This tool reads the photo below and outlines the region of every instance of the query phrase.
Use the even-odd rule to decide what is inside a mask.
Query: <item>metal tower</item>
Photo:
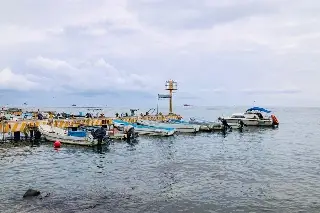
[[[169,92],[170,97],[168,98],[170,99],[169,102],[169,114],[173,114],[173,108],[172,97],[173,91],[179,90],[177,88],[177,82],[176,82],[172,80],[168,80],[170,81],[166,81],[166,90],[170,91]]]

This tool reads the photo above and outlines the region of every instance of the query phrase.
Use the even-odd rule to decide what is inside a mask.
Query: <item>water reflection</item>
[[[110,152],[110,150],[109,145],[104,145],[98,144],[100,145],[94,146],[92,147],[93,151],[98,153],[99,154],[104,154]]]
[[[30,141],[30,146],[33,147],[40,147],[41,143],[40,140],[32,139]]]

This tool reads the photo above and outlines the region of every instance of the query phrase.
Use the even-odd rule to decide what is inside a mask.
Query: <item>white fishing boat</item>
[[[189,122],[189,123],[201,125],[200,130],[200,131],[219,131],[224,129],[224,127],[221,121],[209,121],[201,120],[193,118],[191,118]],[[241,127],[242,126],[238,123],[233,123],[228,125],[233,129],[240,129]],[[202,127],[202,130],[201,129]]]
[[[83,137],[73,136],[70,135],[67,130],[56,127],[55,127],[48,125],[40,125],[38,129],[44,138],[49,141],[54,142],[58,140],[59,141],[63,144],[81,145],[86,146],[94,146],[98,144],[98,140],[94,139],[92,135],[88,133]],[[105,144],[106,142],[104,139],[101,144]]]
[[[263,108],[257,107],[253,107],[249,109],[244,113],[236,113],[230,116],[231,117],[222,118],[226,120],[229,125],[237,124],[241,121],[247,126],[263,126],[267,127],[278,126],[279,124],[278,120],[275,115],[270,115],[268,114],[272,112],[271,111]]]
[[[158,136],[172,136],[177,131],[173,128],[162,128],[144,125],[135,124],[126,122],[121,120],[113,120],[113,124],[117,127],[121,129],[122,128],[125,126],[127,126],[131,125],[134,129],[139,135]]]
[[[155,127],[160,128],[173,128],[178,132],[188,133],[192,133],[199,132],[200,128],[200,125],[191,124],[185,123],[172,123],[158,122],[146,120],[138,120],[137,123],[143,125]]]
[[[199,131],[210,131],[212,130],[214,126],[209,122],[199,121],[193,118],[192,117],[188,123],[188,121],[173,119],[168,120],[167,123],[174,124],[186,124],[184,125],[188,124],[191,125],[189,124],[196,125],[200,125],[200,127]]]
[[[221,122],[215,122],[203,120],[194,118],[190,118],[190,119],[189,123],[191,124],[195,124],[200,125],[200,131],[207,131],[220,130],[222,129],[222,125]]]
[[[222,125],[221,122],[215,122],[203,120],[194,118],[190,118],[190,120],[189,121],[177,120],[170,120],[170,122],[175,123],[184,123],[196,125],[200,125],[200,131],[211,131],[216,129],[220,129]]]

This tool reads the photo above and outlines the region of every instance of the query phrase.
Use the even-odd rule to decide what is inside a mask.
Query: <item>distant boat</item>
[[[72,106],[76,106],[76,104],[72,104]]]
[[[191,106],[193,105],[185,104],[182,106]]]

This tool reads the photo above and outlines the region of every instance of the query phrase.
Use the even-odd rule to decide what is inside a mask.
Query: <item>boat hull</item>
[[[142,120],[139,120],[138,123],[145,125],[156,127],[165,128],[172,128],[176,130],[177,132],[186,133],[192,133],[199,132],[200,130],[200,125],[188,124],[181,124],[165,123]]]
[[[134,130],[140,135],[156,136],[170,136],[174,135],[175,131],[173,130],[167,132],[159,131],[160,132],[154,131],[150,131],[137,128]]]
[[[133,124],[127,122],[116,120],[117,121],[113,121],[113,122],[116,126],[121,127],[125,126],[130,125],[134,127],[134,131],[139,135],[158,136],[171,136],[175,134],[175,129],[158,128],[150,126],[141,125]]]
[[[218,130],[222,129],[222,125],[220,123],[210,122],[205,122],[195,121],[191,121],[188,123],[193,124],[200,125],[200,131],[209,131]]]
[[[54,127],[50,128],[52,127],[48,125],[40,125],[39,128],[39,130],[44,138],[49,141],[52,142],[59,141],[63,144],[77,145],[86,146],[94,146],[98,145],[98,140],[94,139],[92,138],[94,137],[80,137],[68,136],[62,129]],[[103,141],[102,142],[101,144],[105,144],[107,142]]]
[[[237,124],[242,120],[245,125],[250,126],[261,126],[272,127],[273,125],[273,121],[269,119],[260,119],[262,120],[254,119],[241,119],[229,118],[225,118],[225,119],[229,125],[232,124]]]
[[[224,128],[222,124],[220,125],[215,125],[212,130],[213,131],[220,131],[224,130]],[[231,128],[234,129],[240,129],[241,128],[240,124],[236,123],[228,123]]]

